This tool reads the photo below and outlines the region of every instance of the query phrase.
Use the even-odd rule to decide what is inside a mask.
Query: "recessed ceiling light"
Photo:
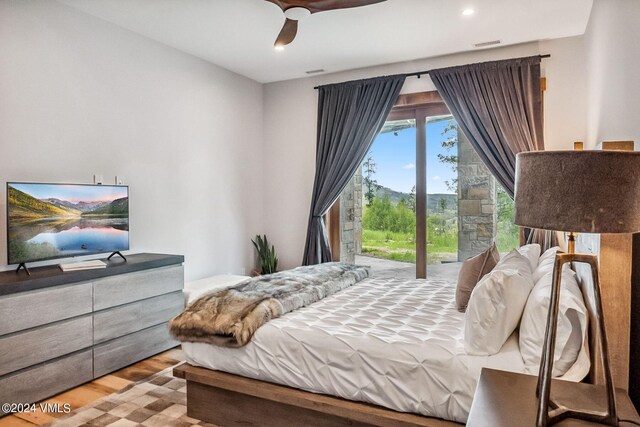
[[[463,10],[462,13],[463,16],[470,16],[474,14],[475,12],[476,11],[472,8],[467,8]]]
[[[274,48],[276,51],[284,51],[285,47],[281,45],[278,45],[274,46]]]

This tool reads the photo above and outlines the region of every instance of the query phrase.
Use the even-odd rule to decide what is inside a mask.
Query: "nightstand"
[[[537,376],[528,375],[484,368],[476,390],[467,425],[469,427],[520,427],[535,426],[537,410],[537,400],[535,392],[537,383]],[[577,383],[559,380],[553,380],[551,390],[552,398],[557,402],[573,408],[585,408],[604,411],[606,407],[605,387],[582,383]],[[616,389],[616,399],[619,419],[632,420],[640,424],[640,417],[634,407],[625,391],[620,389]],[[563,427],[595,426],[599,424],[578,420],[568,419],[554,425]],[[620,422],[621,427],[633,426],[635,424]]]

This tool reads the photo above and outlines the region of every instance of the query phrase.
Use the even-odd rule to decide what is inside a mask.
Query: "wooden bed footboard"
[[[194,418],[221,426],[259,426],[264,427],[287,426],[325,427],[342,426],[362,427],[366,426],[431,427],[458,427],[462,425],[455,422],[395,411],[369,404],[351,401],[327,395],[312,393],[289,387],[194,366],[184,363],[174,368],[174,376],[187,380],[187,415]]]

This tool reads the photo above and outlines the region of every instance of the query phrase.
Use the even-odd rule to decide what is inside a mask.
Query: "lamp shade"
[[[640,231],[640,152],[608,151],[537,151],[518,153],[516,159],[515,204],[515,224],[528,227],[569,232],[602,233],[630,233]]]

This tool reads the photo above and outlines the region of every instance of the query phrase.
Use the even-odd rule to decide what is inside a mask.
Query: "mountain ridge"
[[[83,217],[85,215],[128,215],[128,197],[124,197],[122,198],[116,199],[111,202],[99,207],[96,209],[82,213]]]
[[[109,204],[111,202],[86,202],[82,201],[75,203],[55,198],[49,198],[45,199],[40,199],[40,200],[51,204],[58,207],[64,207],[77,210],[81,212],[87,212],[101,207]]]
[[[81,215],[81,211],[72,208],[61,206],[57,206],[47,202],[38,199],[13,187],[8,186],[8,204],[10,208],[9,212],[11,217],[20,217],[27,218],[52,216],[59,217],[77,217]]]
[[[457,202],[458,198],[457,194],[441,193],[427,193],[427,205],[429,210],[440,210],[440,200],[442,199],[446,200],[448,209],[451,209],[457,206]],[[381,198],[388,197],[393,204],[398,204],[402,199],[408,200],[411,194],[394,190],[384,186],[380,186],[376,192],[376,197]],[[365,189],[363,187],[363,194],[365,193]]]

